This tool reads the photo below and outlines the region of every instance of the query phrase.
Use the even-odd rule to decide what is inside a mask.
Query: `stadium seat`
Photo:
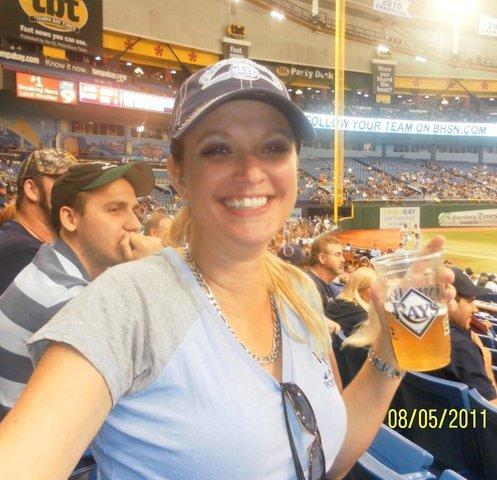
[[[497,303],[497,293],[491,293],[480,297],[478,297],[478,300],[491,303]]]
[[[452,470],[445,470],[439,478],[439,480],[468,480],[464,477],[456,472]]]
[[[492,361],[492,365],[497,366],[497,349],[492,348],[488,348],[489,352],[490,350]]]
[[[481,412],[485,412],[486,416],[486,425],[479,424],[473,430],[476,437],[476,441],[485,480],[495,480],[497,476],[497,407],[493,405],[481,396],[476,389],[471,389],[468,395],[470,407],[477,412],[477,418],[481,420]]]
[[[405,436],[418,445],[433,454],[438,465],[444,468],[452,468],[464,474],[478,472],[478,459],[473,435],[470,429],[449,428],[450,417],[447,413],[449,409],[469,409],[468,387],[461,383],[446,380],[420,373],[408,372],[401,385],[401,397],[408,414],[408,418],[414,418],[410,428],[405,428],[401,431]],[[430,428],[426,425],[420,424],[422,419],[413,417],[415,409],[429,412],[433,408],[437,419],[437,428]]]
[[[407,478],[384,465],[370,454],[366,451],[357,462],[349,474],[345,478],[345,480],[404,480]]]
[[[497,345],[496,344],[495,340],[491,337],[487,335],[477,334],[481,341],[484,346],[488,348],[495,349]]]
[[[384,465],[397,473],[402,474],[404,478],[412,480],[422,480],[433,479],[436,477],[427,469],[433,462],[433,456],[425,450],[385,425],[381,425],[379,430],[368,451],[372,456]]]
[[[68,480],[96,480],[96,465],[94,459],[91,457],[84,457],[78,464],[75,469],[70,476]]]

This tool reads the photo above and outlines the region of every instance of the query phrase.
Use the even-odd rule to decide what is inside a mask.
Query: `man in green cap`
[[[141,225],[136,215],[139,207],[136,197],[148,195],[154,189],[155,179],[151,168],[144,160],[118,166],[103,162],[80,163],[70,167],[69,171],[54,183],[51,198],[52,209],[51,216],[53,227],[57,234],[54,244],[43,244],[32,262],[22,270],[0,298],[0,420],[5,416],[18,398],[31,374],[33,368],[25,346],[27,340],[67,303],[107,268],[120,263],[149,255],[162,247],[160,239],[153,237],[146,237],[138,233]]]

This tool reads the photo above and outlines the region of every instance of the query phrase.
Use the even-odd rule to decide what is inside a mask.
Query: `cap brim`
[[[219,106],[230,101],[237,100],[251,100],[258,101],[269,104],[281,112],[288,120],[298,141],[313,141],[316,137],[316,132],[310,121],[299,107],[289,99],[286,98],[275,92],[265,89],[258,89],[254,88],[234,91],[218,97],[210,101],[208,105],[194,115],[177,130],[172,135],[172,139],[178,139],[188,130],[207,114]]]
[[[152,192],[155,186],[155,177],[152,169],[146,161],[140,160],[141,161],[132,162],[111,168],[97,179],[82,189],[86,191],[106,185],[117,179],[122,177],[129,181],[135,191],[136,197],[141,197],[147,195]]]
[[[493,290],[483,287],[474,286],[474,293],[470,296],[478,297],[476,298],[481,297],[495,292],[491,291]]]

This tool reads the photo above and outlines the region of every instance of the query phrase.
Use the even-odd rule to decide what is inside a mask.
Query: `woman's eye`
[[[222,155],[230,153],[229,152],[229,147],[226,145],[220,144],[216,144],[214,145],[210,145],[201,150],[201,155],[206,156]]]
[[[289,146],[283,142],[271,142],[265,146],[264,151],[270,153],[281,153],[285,152],[289,150]]]

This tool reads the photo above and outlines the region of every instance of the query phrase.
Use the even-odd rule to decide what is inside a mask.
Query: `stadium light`
[[[128,61],[126,62],[126,66],[132,66],[132,62]]]
[[[424,97],[425,99],[429,99],[431,97],[429,95],[425,95]]]
[[[424,57],[420,55],[416,55],[418,56],[415,56],[415,61],[423,63],[426,63],[427,61],[428,60]]]
[[[137,67],[134,69],[134,73],[138,75],[143,75],[144,73],[143,69],[141,67]]]
[[[377,48],[377,52],[380,54],[384,54],[389,53],[390,50],[389,49],[386,45],[380,44]]]
[[[398,97],[396,98],[402,98],[402,95],[400,94],[396,96]]]
[[[365,98],[368,98],[369,96],[368,92],[367,94],[366,92],[364,95]]]
[[[301,95],[303,93],[301,89],[297,89],[295,93],[298,95]]]
[[[478,4],[473,0],[438,0],[437,4],[437,8],[440,14],[445,17],[449,17],[453,20],[461,20],[465,18],[470,15],[477,10]]]
[[[178,72],[175,70],[171,70],[171,74],[174,75]]]
[[[136,127],[136,131],[139,133],[145,132],[144,131],[145,129],[144,125],[140,125]]]
[[[281,21],[285,19],[285,15],[280,12],[273,10],[270,14],[272,18],[277,19],[275,20]]]
[[[356,91],[357,95],[362,95],[362,91],[357,91],[357,93]]]
[[[96,61],[100,61],[101,59],[101,57],[100,56],[96,56],[95,59]]]
[[[457,96],[453,99],[457,101],[461,99],[459,98],[461,97]]]
[[[491,101],[493,102],[495,99],[492,97],[488,100]]]
[[[309,91],[313,89],[311,87],[307,87],[308,92]]]
[[[289,91],[287,92],[291,92],[294,90],[291,88],[286,89]]]
[[[444,97],[441,101],[442,106],[443,105],[447,105],[449,103],[448,100],[447,101]]]

